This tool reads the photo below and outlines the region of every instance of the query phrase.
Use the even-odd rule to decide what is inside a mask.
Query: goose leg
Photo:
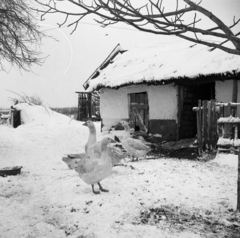
[[[99,191],[95,191],[94,188],[94,183],[92,186],[92,190],[94,194],[100,194],[100,192]]]
[[[105,192],[109,192],[109,190],[103,189],[99,181],[98,183],[100,191]]]

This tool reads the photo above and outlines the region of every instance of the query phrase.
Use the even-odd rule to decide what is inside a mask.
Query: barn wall
[[[101,90],[100,111],[104,126],[103,130],[108,129],[114,124],[122,119],[129,119],[128,104],[128,93],[134,93],[147,92],[148,96],[149,104],[149,132],[155,134],[155,133],[162,134],[168,134],[167,136],[175,137],[176,132],[177,114],[177,88],[172,85],[164,85],[160,86],[130,86],[121,88],[117,90],[109,89],[105,88]]]

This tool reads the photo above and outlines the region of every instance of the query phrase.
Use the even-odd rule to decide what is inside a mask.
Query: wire
[[[132,29],[121,27],[108,26],[108,28],[112,28],[124,30],[134,31],[139,32],[138,30]],[[99,26],[99,24],[94,23],[80,22],[78,23],[81,24],[96,26]],[[57,29],[62,28],[66,28],[69,26],[63,26],[61,27],[52,28],[50,29],[42,31],[44,32]]]

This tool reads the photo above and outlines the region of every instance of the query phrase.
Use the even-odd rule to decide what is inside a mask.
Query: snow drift
[[[66,117],[66,116],[56,112],[47,107],[40,105],[34,105],[27,103],[20,103],[13,106],[11,107],[21,112],[21,120],[23,124],[35,123],[36,124],[43,124],[50,125],[56,123],[69,123],[71,119],[72,118]]]

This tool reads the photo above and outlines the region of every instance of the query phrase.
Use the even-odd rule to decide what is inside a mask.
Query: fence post
[[[213,149],[216,149],[217,139],[218,141],[217,125],[216,105],[216,101],[214,100],[212,100],[212,143]]]
[[[230,138],[231,125],[229,124],[225,124],[224,127],[224,135],[222,135],[226,138]],[[231,114],[231,105],[229,102],[228,105],[224,107],[224,117],[229,117]]]
[[[238,157],[238,174],[237,189],[237,210],[240,211],[240,150],[239,148]]]
[[[201,106],[201,100],[199,100],[198,103],[198,110],[196,111],[197,115],[197,126],[198,134],[197,132],[198,136],[198,155],[201,156],[202,156],[202,118],[201,114],[202,116],[201,109],[202,111]]]
[[[207,128],[208,130],[208,147],[209,151],[212,151],[212,101],[209,101],[207,106],[208,108],[208,118],[207,116],[208,124],[207,122],[208,126]]]
[[[203,149],[205,150],[208,145],[208,141],[207,128],[207,114],[208,112],[207,107],[208,101],[204,100],[203,103],[203,123],[202,121],[203,127]]]

